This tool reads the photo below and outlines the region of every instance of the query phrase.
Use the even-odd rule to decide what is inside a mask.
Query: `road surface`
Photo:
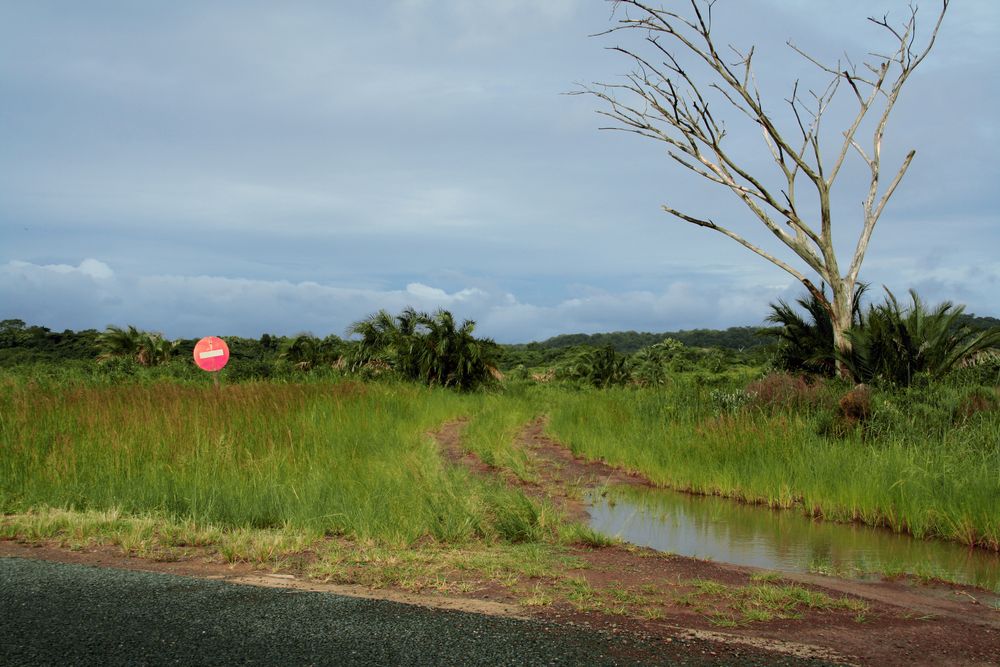
[[[780,655],[717,653],[717,644],[679,639],[666,643],[610,635],[585,628],[427,608],[386,601],[346,597],[332,594],[257,587],[172,575],[65,564],[21,558],[0,558],[0,664],[9,665],[408,665],[496,665],[821,664]]]

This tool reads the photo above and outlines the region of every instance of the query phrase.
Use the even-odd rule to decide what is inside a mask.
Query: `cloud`
[[[465,302],[476,302],[489,297],[488,293],[477,288],[467,288],[451,294],[444,290],[419,283],[411,283],[406,286],[406,292],[421,302],[439,304],[441,308],[447,305]]]
[[[350,323],[382,308],[395,313],[408,306],[427,311],[445,307],[459,318],[476,320],[478,333],[505,342],[526,342],[564,333],[626,330],[659,331],[761,324],[771,302],[797,298],[803,290],[792,280],[781,284],[766,274],[745,273],[737,286],[733,286],[734,275],[709,267],[694,280],[687,276],[669,280],[660,290],[638,289],[613,290],[578,284],[574,295],[549,302],[527,302],[498,284],[462,287],[450,290],[414,280],[399,288],[358,288],[308,281],[266,280],[205,275],[127,275],[96,259],[88,258],[77,264],[37,264],[16,260],[0,265],[0,302],[5,303],[2,318],[14,317],[55,329],[81,329],[130,324],[162,332],[171,337],[195,337],[208,334],[257,336],[264,332],[287,335],[302,331],[342,335]],[[874,285],[886,284],[900,295],[913,284],[925,300],[932,303],[951,298],[968,304],[970,312],[986,313],[1000,281],[1000,263],[994,262],[961,269],[911,260],[882,263],[872,273]]]
[[[34,323],[52,323],[55,328],[63,328],[104,326],[111,321],[95,323],[92,315],[96,313],[113,312],[120,303],[120,285],[115,279],[115,274],[107,264],[94,259],[85,259],[76,266],[61,264],[40,265],[19,261],[12,261],[0,266],[0,298],[5,315]]]
[[[180,10],[172,4],[56,3],[40,0],[0,10],[0,92],[5,102],[0,141],[0,306],[46,326],[73,327],[131,323],[180,335],[218,332],[342,332],[347,323],[382,307],[451,308],[457,316],[477,318],[480,332],[505,340],[526,340],[562,332],[716,326],[759,322],[774,295],[798,295],[789,278],[718,234],[674,220],[659,210],[664,203],[725,224],[788,259],[790,255],[734,197],[674,165],[657,143],[598,130],[595,99],[560,95],[578,81],[616,81],[629,64],[602,49],[640,34],[586,37],[609,27],[610,3],[573,0],[400,0],[389,3],[203,3]],[[874,235],[861,277],[901,293],[914,284],[928,300],[956,299],[982,314],[997,314],[998,179],[995,59],[1000,2],[974,0],[953,4],[935,50],[907,85],[886,134],[883,183],[911,146],[919,153]],[[862,53],[877,44],[862,5],[847,11],[835,0],[768,0],[755,12],[719,10],[719,41],[760,45],[756,59],[769,110],[796,133],[783,100],[795,76],[813,69],[784,45],[789,36],[823,57]],[[866,188],[865,169],[853,157],[833,191],[837,251],[853,252]],[[784,185],[754,127],[743,133],[733,121],[730,147],[777,191]],[[824,123],[835,140],[852,112],[850,91]],[[905,0],[886,0],[887,9],[906,15]]]
[[[526,341],[576,331],[591,332],[627,329],[662,330],[759,322],[769,300],[786,295],[787,287],[751,287],[735,291],[722,285],[697,285],[687,281],[675,281],[660,292],[637,290],[617,292],[593,288],[581,289],[578,295],[548,304],[525,303],[503,288],[466,287],[450,291],[420,282],[410,282],[400,289],[361,289],[312,282],[274,281],[213,276],[151,275],[126,276],[97,259],[85,259],[77,265],[43,265],[14,260],[0,266],[0,299],[5,305],[4,317],[15,317],[56,329],[102,328],[108,324],[133,324],[174,337],[193,337],[212,333],[256,336],[263,332],[290,334],[301,331],[342,334],[350,323],[382,308],[394,313],[409,305],[421,310],[449,309],[459,318],[477,320],[479,333],[508,342]]]
[[[77,267],[65,264],[37,265],[17,260],[11,262],[6,266],[14,272],[20,272],[23,277],[36,279],[43,278],[46,273],[90,278],[96,281],[112,279],[115,274],[106,263],[90,258],[86,258]]]

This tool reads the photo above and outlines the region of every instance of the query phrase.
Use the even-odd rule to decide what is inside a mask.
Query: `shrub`
[[[965,359],[956,370],[955,374],[960,380],[970,384],[992,385],[996,386],[1000,385],[1000,349],[983,350]]]
[[[407,308],[395,317],[383,310],[351,325],[348,332],[362,337],[351,353],[351,370],[355,372],[381,374],[390,369],[404,378],[428,384],[470,390],[494,380],[499,348],[491,338],[474,338],[475,321],[467,320],[458,325],[450,312],[440,309],[432,315]]]
[[[791,409],[814,408],[822,406],[828,402],[828,393],[822,380],[817,378],[810,380],[803,376],[780,372],[770,374],[761,379],[749,384],[746,389],[750,404],[760,408],[775,409],[773,408]]]
[[[838,403],[838,416],[849,424],[854,424],[865,421],[870,417],[872,408],[871,399],[871,392],[867,385],[859,384],[842,396]]]
[[[602,348],[594,350],[586,354],[579,360],[577,370],[577,377],[598,388],[605,388],[611,386],[619,386],[629,383],[631,375],[626,363],[625,355],[619,355],[610,344]]]
[[[712,389],[708,395],[714,405],[719,411],[729,413],[735,413],[741,409],[750,402],[751,397],[746,391],[728,391],[721,389]]]
[[[995,389],[991,392],[984,388],[980,387],[969,392],[960,399],[954,411],[953,422],[958,423],[964,423],[977,414],[995,411],[1000,407],[1000,390]]]
[[[273,375],[275,370],[273,364],[260,360],[234,360],[227,365],[226,374],[226,379],[230,382],[238,382],[270,379]]]
[[[907,387],[923,374],[932,379],[939,379],[990,348],[1000,344],[1000,329],[976,332],[960,320],[965,308],[946,301],[932,308],[927,307],[913,290],[910,291],[911,305],[903,307],[887,288],[887,297],[883,304],[871,306],[861,322],[847,333],[853,347],[850,355],[837,355],[859,382],[883,381]]]

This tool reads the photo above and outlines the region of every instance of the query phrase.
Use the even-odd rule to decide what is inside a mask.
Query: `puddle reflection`
[[[591,527],[601,533],[620,537],[627,542],[681,555],[777,570],[801,572],[818,571],[854,576],[869,572],[892,571],[927,576],[941,576],[1000,592],[1000,554],[942,541],[920,540],[865,526],[813,520],[794,511],[776,511],[716,497],[704,497],[670,491],[615,487],[603,496],[590,496]]]

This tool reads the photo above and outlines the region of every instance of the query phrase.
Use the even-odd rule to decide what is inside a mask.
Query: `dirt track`
[[[652,621],[594,612],[582,612],[559,602],[535,612],[545,617],[568,619],[601,627],[613,626],[664,637],[682,628],[698,636],[711,636],[722,642],[747,642],[777,650],[864,664],[1000,664],[1000,612],[977,602],[983,591],[958,585],[922,586],[903,581],[864,582],[807,574],[782,574],[782,582],[794,583],[838,597],[846,595],[866,601],[871,608],[861,623],[849,612],[808,610],[802,619],[756,622],[722,630],[707,621],[711,608],[697,610],[676,603],[674,592],[685,590],[682,582],[711,579],[731,586],[747,585],[757,570],[621,546],[576,550],[588,567],[566,574],[585,578],[593,588],[658,589],[663,619]],[[549,497],[573,518],[587,515],[579,496],[579,486],[593,487],[603,483],[652,485],[641,476],[575,457],[570,451],[544,434],[544,419],[529,423],[519,436],[519,444],[532,456],[541,480],[537,485],[504,477],[532,495]],[[500,474],[461,447],[462,422],[452,422],[435,434],[445,455],[455,464],[465,466],[479,474]]]

